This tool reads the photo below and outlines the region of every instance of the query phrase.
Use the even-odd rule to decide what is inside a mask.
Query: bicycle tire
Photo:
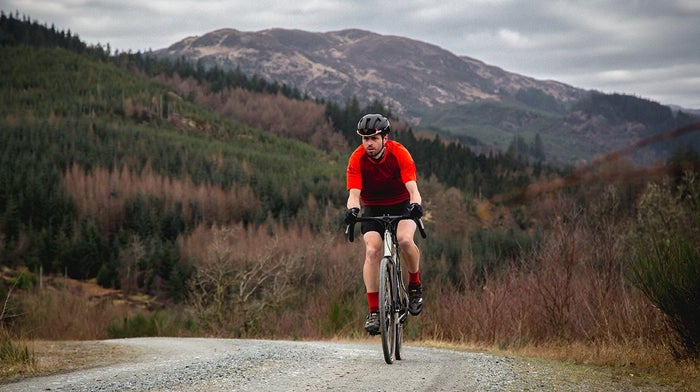
[[[394,302],[395,288],[392,276],[393,266],[390,258],[386,257],[381,260],[379,282],[379,310],[380,326],[382,345],[385,362],[388,364],[393,364],[396,345],[397,322],[394,311]]]
[[[401,288],[401,284],[399,283],[394,287],[397,287],[396,292],[399,299],[401,305],[395,314],[397,318],[396,329],[395,347],[395,351],[394,355],[396,360],[402,360],[402,350],[404,323],[407,319],[407,315],[408,311],[407,306],[407,296]],[[401,278],[397,275],[397,280]]]
[[[402,352],[401,354],[403,335],[403,325],[399,323],[396,327],[395,348],[394,352],[395,350],[394,356],[396,360],[401,360],[402,358]]]

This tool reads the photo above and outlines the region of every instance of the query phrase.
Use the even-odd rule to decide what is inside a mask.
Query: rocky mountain
[[[232,69],[239,67],[244,72],[258,75],[293,86],[316,97],[343,102],[355,95],[362,102],[381,101],[399,114],[411,114],[414,109],[445,104],[459,104],[484,100],[506,101],[521,89],[536,89],[563,101],[575,100],[580,97],[582,90],[554,81],[541,81],[511,73],[469,57],[459,57],[434,45],[396,36],[387,36],[357,29],[320,33],[315,33],[297,30],[273,29],[256,32],[243,32],[232,29],[221,29],[199,37],[189,37],[156,54],[194,59]]]
[[[473,58],[456,55],[435,45],[397,36],[383,35],[356,29],[320,33],[285,29],[271,29],[255,32],[244,32],[233,29],[222,29],[197,37],[189,37],[155,53],[159,56],[190,59],[210,66],[215,65],[228,69],[236,69],[294,87],[314,97],[345,103],[355,96],[361,104],[378,100],[409,123],[469,142],[476,148],[505,150],[516,136],[529,142],[539,135],[550,158],[568,162],[584,159],[628,146],[643,137],[675,124],[675,113],[669,108],[635,97],[625,97],[625,102],[592,98],[603,95],[550,80],[540,80],[506,71]],[[651,123],[636,120],[634,116],[620,117],[610,104],[652,106],[661,113]]]

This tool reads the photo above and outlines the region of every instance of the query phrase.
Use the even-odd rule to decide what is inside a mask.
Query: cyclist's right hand
[[[351,225],[356,223],[360,209],[356,207],[347,210],[345,216],[344,222],[348,225]]]

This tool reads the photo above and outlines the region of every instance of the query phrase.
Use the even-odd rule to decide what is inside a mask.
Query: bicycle
[[[383,239],[384,247],[384,254],[380,263],[379,282],[379,308],[380,329],[384,359],[387,364],[392,364],[395,360],[401,360],[401,352],[403,336],[403,325],[407,318],[408,312],[408,292],[403,280],[396,231],[398,222],[405,219],[410,219],[415,221],[422,237],[427,238],[422,220],[412,218],[407,215],[385,215],[373,217],[358,217],[355,222],[372,221],[380,222],[384,227]],[[346,226],[346,234],[350,242],[354,242],[354,223]]]

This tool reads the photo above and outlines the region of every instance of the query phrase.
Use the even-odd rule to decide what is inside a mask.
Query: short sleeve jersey
[[[409,194],[404,183],[417,180],[415,164],[408,150],[398,142],[388,139],[385,144],[386,151],[380,160],[376,161],[368,156],[363,146],[359,146],[350,156],[347,169],[347,189],[361,189],[360,199],[365,206],[385,206],[398,204],[408,200]]]

